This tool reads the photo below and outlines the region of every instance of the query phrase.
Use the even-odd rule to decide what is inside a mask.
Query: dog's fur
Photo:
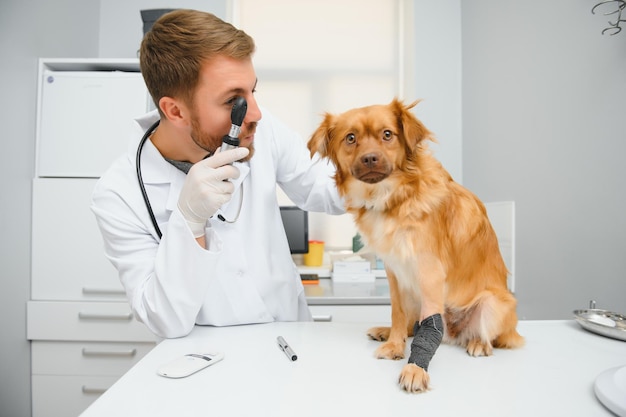
[[[492,347],[513,348],[523,345],[524,340],[517,332],[516,301],[506,286],[507,270],[500,253],[497,240],[483,205],[475,195],[454,181],[449,174],[428,150],[426,140],[434,140],[430,132],[410,111],[418,102],[407,105],[395,98],[390,104],[353,109],[338,115],[326,114],[323,121],[308,142],[309,150],[331,160],[336,167],[335,179],[339,192],[345,199],[347,211],[353,214],[357,226],[366,244],[383,259],[389,281],[392,313],[391,327],[375,327],[368,330],[368,335],[375,340],[386,341],[375,351],[378,358],[400,359],[404,357],[406,338],[412,335],[414,323],[436,313],[441,314],[445,322],[444,342],[465,346],[471,356],[488,356],[492,354]],[[410,393],[428,390],[429,376],[425,370],[411,363],[404,366],[400,376],[400,385]]]

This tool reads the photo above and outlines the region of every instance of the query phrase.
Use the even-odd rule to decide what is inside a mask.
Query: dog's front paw
[[[493,349],[490,343],[486,343],[478,339],[473,339],[468,342],[466,350],[468,354],[475,357],[482,356],[491,356],[493,352]]]
[[[390,327],[372,327],[367,331],[367,335],[372,339],[378,341],[384,341],[388,340],[390,332]]]
[[[400,386],[409,393],[418,393],[428,391],[430,379],[428,373],[422,368],[412,363],[409,363],[403,367],[399,379]]]
[[[404,357],[405,343],[396,343],[387,341],[376,349],[375,354],[376,358],[381,359],[389,359],[396,360],[403,359]]]

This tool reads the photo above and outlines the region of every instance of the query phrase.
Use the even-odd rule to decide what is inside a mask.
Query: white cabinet
[[[39,341],[33,342],[32,350],[35,354],[32,363],[32,372],[37,375],[88,375],[111,376],[116,377],[125,372],[150,350],[154,347],[154,343],[130,342],[70,342],[66,343]]]
[[[63,59],[41,59],[39,73],[36,160],[36,174],[33,182],[31,278],[31,299],[27,306],[27,338],[31,340],[33,417],[77,416],[155,345],[155,337],[133,317],[116,271],[105,257],[101,235],[90,207],[91,195],[96,180],[118,156],[125,154],[130,139],[126,134],[132,119],[148,110],[148,95],[141,77],[137,60]]]
[[[32,416],[59,417],[76,416],[80,414],[116,381],[120,377],[104,376],[74,376],[40,375],[32,374]]]
[[[59,417],[79,414],[155,346],[154,337],[145,326],[134,319],[126,302],[82,302],[30,301],[27,306],[27,337],[31,340],[33,416]]]
[[[123,374],[154,347],[154,343],[124,342],[58,342],[32,341],[32,380],[33,416],[77,416],[106,390]]]
[[[314,321],[323,322],[354,322],[368,324],[391,323],[391,305],[311,305],[309,308],[313,316]]]
[[[314,321],[323,322],[350,322],[378,324],[391,322],[391,311],[389,285],[383,271],[377,271],[378,278],[373,282],[366,282],[338,283],[328,278],[321,278],[318,285],[305,285],[304,288],[307,299]],[[324,277],[331,273],[321,269],[315,272]],[[308,273],[307,269],[301,269],[301,273]]]
[[[133,119],[145,113],[148,107],[149,98],[142,76],[139,72],[102,70],[98,71],[59,71],[41,68],[40,77],[40,94],[37,143],[37,175],[41,177],[99,177],[108,167],[113,160],[126,150],[129,140],[128,133]]]
[[[125,295],[116,270],[105,257],[102,240],[95,218],[90,209],[91,194],[97,179],[67,178],[35,178],[33,182],[32,238],[32,275],[31,300],[112,300],[125,301]]]
[[[27,336],[29,340],[86,341],[126,341],[155,342],[155,338],[143,324],[135,320],[129,306],[126,302],[68,302],[46,301],[30,301],[27,306]]]

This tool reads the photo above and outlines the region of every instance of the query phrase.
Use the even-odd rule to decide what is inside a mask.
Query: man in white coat
[[[277,321],[311,320],[300,277],[291,257],[276,197],[276,184],[302,209],[339,214],[344,210],[332,180],[332,168],[321,162],[312,162],[303,140],[263,109],[263,115],[254,97],[257,80],[251,59],[255,46],[248,35],[208,13],[178,9],[161,17],[143,39],[140,51],[141,71],[157,109],[136,121],[128,153],[117,160],[98,182],[93,193],[92,206],[102,233],[107,256],[117,269],[134,314],[156,335],[167,338],[186,336],[195,324],[220,326]],[[241,128],[239,148],[219,152],[223,136],[230,132],[232,104],[240,96],[247,101],[247,112]],[[140,189],[138,170],[145,186],[145,200]]]

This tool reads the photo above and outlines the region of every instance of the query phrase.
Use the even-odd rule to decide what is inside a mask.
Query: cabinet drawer
[[[91,196],[96,180],[67,178],[59,179],[40,179],[33,180],[33,202],[32,225],[33,229],[32,252],[32,278],[31,295],[33,300],[52,300],[75,301],[91,300],[106,301],[126,301],[126,296],[115,269],[105,256],[102,238],[94,214],[90,211]]]
[[[114,384],[118,377],[60,376],[32,375],[32,417],[57,417],[78,416],[105,391]]]
[[[156,343],[125,343],[103,342],[99,343],[91,342],[49,342],[33,341],[31,345],[32,361],[32,373],[42,375],[61,375],[76,376],[80,375],[101,376],[120,376],[124,374],[154,347]]]
[[[157,340],[147,327],[134,318],[128,304],[124,302],[81,302],[29,301],[27,305],[27,339],[32,340],[84,341],[153,342]]]
[[[391,319],[391,305],[372,305],[368,306],[362,305],[315,305],[309,307],[315,321],[353,322],[366,323],[390,323]]]

